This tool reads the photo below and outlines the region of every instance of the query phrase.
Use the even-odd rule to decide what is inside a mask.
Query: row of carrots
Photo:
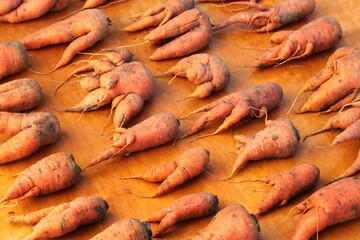
[[[93,90],[83,102],[76,106],[64,111],[80,111],[93,110],[109,103],[113,100],[114,109],[125,99],[129,96],[127,92],[121,92],[124,88],[120,81],[126,77],[118,76],[126,72],[135,72],[138,76],[139,82],[148,79],[143,88],[145,96],[140,93],[132,97],[140,96],[141,104],[137,104],[135,113],[128,113],[123,111],[117,114],[120,118],[114,121],[117,133],[113,137],[114,143],[107,149],[93,159],[88,167],[111,158],[116,155],[124,155],[137,151],[163,144],[175,138],[178,132],[179,121],[171,114],[167,113],[159,114],[129,129],[123,129],[122,125],[141,110],[144,101],[152,96],[152,91],[146,91],[154,80],[152,73],[143,63],[131,62],[132,54],[127,51],[127,60],[122,59],[118,62],[114,62],[107,58],[112,64],[109,70],[103,70],[98,62],[89,62],[84,71],[94,70],[93,82],[87,81],[92,87],[87,89]],[[317,90],[302,107],[301,112],[312,111],[320,111],[327,108],[337,110],[345,104],[353,101],[356,95],[358,77],[350,72],[355,69],[358,73],[359,63],[359,49],[342,48],[337,50],[329,60],[326,68],[308,81],[302,92]],[[266,83],[247,90],[232,94],[215,101],[191,113],[207,112],[196,121],[189,131],[180,138],[186,137],[200,130],[207,122],[225,118],[224,123],[213,133],[215,134],[236,124],[241,124],[250,120],[254,117],[263,117],[269,111],[277,106],[282,98],[283,93],[281,87],[275,83]],[[301,219],[296,229],[292,239],[308,239],[319,230],[342,221],[358,217],[358,213],[351,210],[356,208],[358,200],[340,199],[351,191],[345,185],[357,186],[358,178],[348,178],[325,187],[335,190],[321,190],[296,207],[301,211],[307,212]],[[295,32],[278,32],[273,37],[273,41],[281,44],[255,62],[253,66],[262,67],[274,64],[281,64],[290,60],[307,56],[313,53],[327,49],[335,45],[341,38],[341,27],[334,18],[324,18],[314,22]],[[300,139],[297,130],[290,121],[277,120],[268,123],[269,125],[265,130],[251,137],[239,136],[235,137],[239,151],[239,155],[232,172],[226,180],[232,177],[234,173],[244,167],[247,161],[266,158],[291,156],[296,150]],[[196,84],[203,80],[203,76],[212,75],[204,83],[200,83],[199,88],[189,97],[204,97],[209,96],[211,92],[223,89],[229,81],[230,73],[222,60],[215,56],[198,54],[182,60],[165,74],[185,76]],[[202,173],[208,162],[209,153],[205,151],[198,166],[188,165],[179,160],[160,167],[169,174],[160,179],[156,178],[156,182],[165,180],[153,197],[166,193],[176,186]],[[299,1],[286,1],[270,10],[252,1],[247,4],[263,11],[258,14],[252,12],[249,25],[253,24],[260,29],[256,31],[269,31],[294,21],[292,19],[279,19],[282,20],[275,25],[277,15],[290,8],[285,8],[286,4],[294,4]],[[312,173],[305,176],[313,175],[314,179],[304,178],[305,184],[300,184],[297,179],[291,189],[295,191],[277,202],[273,198],[269,197],[272,206],[278,204],[283,205],[292,197],[300,193],[295,186],[298,183],[301,187],[300,191],[305,191],[315,183],[319,177],[319,171],[314,165],[307,165],[312,169]],[[171,45],[165,45],[149,58],[155,60],[165,59],[187,55],[204,47],[205,45],[198,49],[191,46],[182,48],[183,53],[174,52]],[[344,211],[353,212],[343,219],[337,221],[336,216],[344,214],[338,209],[333,212],[328,210],[334,206],[325,206],[323,195],[331,193],[334,198],[334,191],[343,191],[336,197],[344,207]],[[167,8],[167,13],[162,15],[160,24],[164,28],[158,27],[145,38],[154,44],[170,36],[166,35],[162,38],[152,38],[151,34],[157,37],[162,35],[161,31],[168,32],[167,28],[179,24],[175,21],[168,21],[170,25],[166,25],[167,20],[172,17]],[[193,36],[202,31],[200,27],[207,18],[202,11],[195,9],[176,14],[186,19],[193,19],[200,24],[195,24],[197,29],[190,32]],[[77,52],[69,49],[70,55],[64,53],[63,57],[54,69],[55,70],[68,63]],[[53,189],[46,186],[33,186],[25,196],[34,196],[46,193],[41,189]],[[306,12],[303,17],[311,13],[314,7],[314,1],[302,1],[306,6],[301,8]],[[198,216],[204,216],[213,212],[217,205],[218,201],[212,200],[209,208],[205,210]],[[270,177],[266,177],[265,180],[258,180],[276,186],[284,195],[284,187],[275,185],[280,184]],[[27,49],[32,49],[26,42],[30,42],[37,38],[41,32],[21,40]],[[161,131],[160,140],[155,143],[147,140],[146,134],[153,135]],[[358,135],[342,139],[339,135],[332,145],[358,138]],[[317,32],[325,31],[324,39],[313,39],[312,29]],[[164,223],[165,227],[160,224],[154,236],[158,236],[169,227],[168,223]],[[194,69],[194,63],[203,61],[209,63],[209,70],[203,62],[200,70]],[[216,88],[214,81],[216,75],[222,77],[221,88]],[[193,37],[185,34],[178,38],[174,45],[179,45],[184,39]],[[172,174],[184,177],[174,180],[177,185],[169,184]],[[350,127],[357,120],[348,120],[346,126],[338,125],[342,128]],[[144,19],[152,12],[157,10],[150,10],[137,17]],[[259,237],[256,228],[252,227],[253,240]],[[161,121],[166,129],[160,129],[153,124]],[[30,122],[37,126],[38,121],[37,117],[32,117]],[[358,115],[356,107],[342,113],[354,112],[354,115]],[[247,12],[234,15],[239,19],[243,19]],[[331,87],[338,84],[340,78],[349,83],[343,83],[338,87]],[[55,129],[53,121],[51,126],[38,124],[48,129]],[[265,145],[268,153],[256,151]],[[267,207],[259,207],[257,215],[261,214]],[[293,172],[289,170],[289,176],[301,176]],[[229,20],[226,24],[236,23],[240,20]],[[10,192],[2,201],[20,197],[9,198]],[[258,26],[264,22],[267,17],[267,26]],[[210,41],[195,37],[202,43]],[[275,151],[273,141],[280,145]],[[178,211],[166,209],[161,212],[176,212]],[[15,117],[22,117],[21,114],[9,114]],[[20,64],[20,71],[28,64]],[[155,9],[166,9],[166,7],[155,6]],[[183,19],[175,17],[174,19],[182,23]],[[327,221],[331,212],[333,221]],[[194,173],[190,174],[190,167],[194,167]],[[182,176],[184,167],[188,175]],[[172,217],[178,219],[188,219],[189,215],[181,218]],[[109,53],[120,52],[116,50],[108,50]],[[303,13],[296,13],[297,20]],[[15,41],[9,45],[21,45]],[[329,127],[335,128],[329,119]],[[247,226],[256,226],[253,221]],[[335,92],[328,94],[328,88]],[[146,178],[139,174],[136,178]],[[95,15],[102,16],[99,10]],[[312,225],[313,222],[319,222],[319,225]],[[41,43],[33,48],[42,47]],[[96,41],[101,39],[105,36],[101,35]],[[339,119],[335,119],[335,123],[340,123]],[[240,208],[239,206],[232,206],[233,209]],[[223,27],[215,26],[215,30]],[[181,34],[189,30],[181,30]],[[70,75],[77,74],[81,69]],[[16,89],[21,84],[17,82]],[[358,124],[352,128],[358,129]],[[196,154],[185,152],[192,156]],[[217,71],[213,71],[215,64]],[[134,90],[133,85],[128,88]],[[330,95],[334,99],[327,99]],[[210,63],[216,61],[214,66]],[[23,61],[28,61],[26,56]],[[235,228],[230,228],[230,233]],[[306,43],[301,39],[307,39]],[[127,87],[130,83],[124,83]],[[337,118],[344,116],[339,114]],[[351,128],[348,132],[354,132]],[[276,134],[276,130],[282,132]],[[189,159],[188,155],[183,159]],[[147,173],[153,177],[153,173]],[[181,206],[187,205],[182,202]],[[201,203],[205,202],[203,197]],[[204,236],[209,233],[205,231]],[[349,175],[354,174],[353,170]],[[52,191],[60,190],[56,188]],[[20,131],[17,129],[12,132]],[[193,215],[189,217],[198,217]]]

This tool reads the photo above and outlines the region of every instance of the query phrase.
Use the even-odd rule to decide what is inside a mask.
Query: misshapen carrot
[[[27,52],[25,47],[21,42],[17,41],[10,41],[6,42],[0,43],[0,80],[5,77],[12,74],[19,72],[25,69],[29,66],[29,60]]]
[[[162,60],[185,56],[195,52],[207,46],[212,37],[211,23],[210,23],[209,19],[203,11],[195,8],[186,11],[159,27],[158,27],[145,36],[145,40],[149,41],[156,44],[163,41],[174,37],[175,39],[156,49],[150,57],[151,60]]]
[[[162,182],[155,194],[148,197],[156,197],[164,194],[170,191],[174,188],[195,177],[202,173],[209,162],[209,153],[207,150],[200,147],[190,149],[182,154],[179,158],[174,161],[169,162],[163,165],[146,172],[140,173],[133,177],[126,177],[120,179],[127,179],[131,178],[142,179],[146,181],[153,182]],[[146,197],[141,195],[139,196]]]
[[[208,216],[216,211],[219,202],[217,196],[206,192],[197,193],[185,196],[175,201],[167,207],[151,215],[144,220],[146,222],[160,222],[160,223],[156,231],[153,235],[153,237],[157,237],[164,233],[165,231],[178,222],[186,220],[191,219]]]
[[[289,31],[286,32],[285,37],[279,46],[273,48],[258,58],[253,64],[254,67],[261,68],[276,64],[282,64],[289,61],[306,57],[312,54],[326,50],[336,45],[342,38],[342,30],[337,20],[332,17],[323,17],[309,23],[288,35]]]
[[[40,85],[34,79],[28,78],[20,79],[11,81],[0,85],[0,111],[13,112],[19,112],[30,109],[40,104],[40,101],[42,97],[42,91]]]
[[[243,206],[238,204],[228,206],[217,213],[210,223],[201,234],[196,236],[191,240],[210,240],[214,239],[231,240],[239,239],[254,240],[260,240],[260,230],[259,225],[257,219],[254,215],[250,215],[247,211]]]
[[[309,198],[300,203],[296,206],[299,211],[303,213],[299,220],[291,237],[291,240],[309,240],[313,235],[329,226],[330,226],[360,217],[360,211],[358,211],[360,204],[360,180],[357,178],[344,178],[325,187],[312,194]]]
[[[33,228],[33,232],[24,239],[28,240],[45,239],[59,237],[73,231],[79,226],[96,222],[104,217],[109,207],[105,200],[96,196],[89,196],[85,197],[79,197],[68,203],[64,203],[54,207],[45,209],[46,214]],[[39,219],[38,215],[39,211],[25,215],[12,217],[6,220],[13,222],[22,222],[23,218],[31,219],[34,215],[34,222]]]
[[[131,24],[122,30],[132,32],[142,30],[151,27],[156,26],[160,26],[181,13],[187,10],[194,8],[195,5],[194,0],[166,0],[158,4],[143,12],[137,14],[133,17],[138,19],[137,21]]]
[[[117,133],[115,133],[113,137],[114,143],[108,148],[99,154],[91,160],[89,164],[86,168],[93,166],[103,161],[108,160],[113,157],[117,155],[123,155],[127,156],[134,152],[141,151],[145,149],[153,147],[164,144],[174,139],[177,135],[180,123],[173,114],[164,112],[166,113],[159,113],[143,121],[132,127],[127,129],[123,128],[116,129]]]
[[[264,159],[273,158],[283,158],[291,156],[295,153],[298,147],[300,138],[298,130],[294,127],[293,123],[289,120],[277,120],[273,121],[269,121],[268,126],[263,130],[251,136],[239,135],[235,135],[235,142],[238,156],[233,167],[233,170],[228,178],[231,178],[235,172],[244,168],[248,161],[256,161]]]
[[[54,114],[47,112],[17,113],[0,112],[0,133],[14,136],[0,145],[0,165],[23,158],[31,154],[37,150],[42,146],[53,143],[60,137],[60,125],[58,119]]]
[[[226,96],[214,101],[211,103],[188,114],[188,115],[201,112],[208,112],[203,114],[181,138],[184,138],[195,133],[204,127],[208,122],[218,120],[225,120],[212,135],[216,134],[235,125],[239,125],[249,121],[255,116],[262,117],[266,115],[266,113],[276,107],[282,99],[283,93],[281,86],[273,82],[267,82],[244,91],[240,91]]]
[[[148,240],[152,239],[152,233],[150,224],[144,223],[146,222],[141,222],[137,219],[133,218],[125,218],[113,224],[102,232],[98,234],[89,240],[104,240],[121,239]]]
[[[213,31],[215,32],[222,29],[227,27],[233,24],[242,23],[247,24],[248,28],[257,32],[265,32],[272,31],[285,25],[290,24],[299,20],[305,17],[313,12],[315,8],[315,4],[314,0],[286,0],[269,9],[259,4],[253,4],[249,6],[255,7],[261,10],[266,10],[261,12],[256,11],[248,12],[240,12],[234,15],[225,21],[213,27]]]
[[[60,60],[55,67],[53,71],[65,65],[72,60],[73,57],[80,52],[92,46],[97,42],[103,39],[109,32],[109,27],[110,21],[101,10],[95,9],[90,9],[78,13],[62,21],[56,23],[26,36],[18,40],[25,45],[26,49],[38,49],[48,45],[71,42],[64,52]]]
[[[64,152],[56,153],[44,158],[23,171],[19,173],[13,185],[11,185],[5,196],[2,198],[1,202],[3,202],[14,199],[18,199],[19,202],[24,199],[54,192],[67,188],[75,184],[79,181],[81,169],[76,163],[72,154]]]
[[[350,141],[358,139],[360,139],[360,119],[358,120],[346,127],[345,130],[335,137],[332,143],[325,147],[329,147],[340,144]]]

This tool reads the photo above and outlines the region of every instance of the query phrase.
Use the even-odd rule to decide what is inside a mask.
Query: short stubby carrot
[[[0,80],[5,77],[12,74],[19,72],[25,69],[29,66],[29,60],[27,52],[25,47],[21,42],[17,41],[10,41],[6,42],[0,43]]]
[[[46,239],[59,237],[73,231],[81,225],[93,223],[102,219],[105,215],[109,207],[106,201],[100,197],[94,196],[87,196],[85,197],[79,197],[70,202],[61,204],[57,206],[48,208],[24,215],[16,216],[6,219],[10,222],[20,222],[29,223],[28,218],[29,219],[34,218],[30,223],[36,223],[31,234],[24,238],[27,240]],[[39,216],[39,212],[42,216],[45,211],[46,215],[41,218]],[[27,221],[23,221],[24,217]]]
[[[155,194],[149,197],[156,197],[164,194],[170,191],[174,188],[195,177],[202,173],[209,162],[209,151],[201,147],[197,147],[188,150],[181,155],[175,160],[148,171],[140,173],[132,177],[119,178],[122,179],[142,179],[146,181],[153,182],[162,182]],[[142,196],[147,197],[149,196]]]
[[[271,49],[267,52],[259,57],[253,64],[254,67],[261,68],[276,64],[282,64],[291,60],[303,58],[315,53],[323,51],[335,46],[342,38],[342,31],[340,25],[336,19],[332,17],[324,17],[313,21],[305,25],[301,28],[295,31],[286,31],[283,38],[277,39],[281,41],[280,45]],[[280,31],[277,36],[281,33]]]
[[[69,187],[79,182],[80,178],[81,169],[76,163],[72,154],[64,152],[56,153],[42,159],[20,173],[13,184],[11,185],[6,194],[2,199],[1,202],[3,202],[14,199],[18,199],[18,201],[28,198],[50,193],[58,191]]]
[[[64,52],[60,60],[55,67],[53,71],[69,63],[75,55],[90,47],[107,36],[109,32],[110,21],[100,9],[88,9],[80,12],[62,21],[60,21],[40,30],[22,37],[19,41],[23,43],[27,49],[38,49],[48,45],[71,42]]]
[[[267,32],[272,31],[285,25],[290,24],[304,18],[313,12],[315,8],[315,4],[314,0],[285,0],[280,3],[269,9],[259,4],[252,4],[249,6],[258,8],[260,10],[266,10],[264,11],[240,12],[234,15],[225,21],[213,27],[213,31],[215,32],[222,29],[234,24],[242,23],[247,25],[246,27],[254,31],[259,32]],[[242,2],[242,4],[247,4],[246,2]]]
[[[239,204],[235,204],[226,207],[218,212],[212,220],[202,233],[194,237],[192,240],[208,240],[217,239],[228,240],[237,239],[256,240],[260,240],[260,229],[259,224],[257,218],[253,215],[249,214],[247,210],[243,206]]]
[[[146,240],[151,240],[152,238],[152,233],[150,224],[144,222],[140,222],[138,219],[132,218],[125,218],[113,224],[102,232],[98,234],[89,240],[102,240],[123,239]]]
[[[291,237],[291,240],[307,240],[309,239],[318,232],[330,226],[360,217],[360,211],[357,210],[360,208],[360,179],[356,178],[344,178],[325,187],[317,191],[308,198],[296,206],[296,207],[302,214]]]
[[[47,112],[18,113],[0,112],[0,133],[13,136],[4,143],[0,145],[0,165],[26,157],[36,151],[42,146],[53,143],[60,137],[60,124],[57,118],[54,114]]]
[[[0,10],[0,22],[18,23],[21,22],[41,17],[43,15],[49,12],[59,11],[65,8],[70,4],[71,0],[46,0],[38,1],[34,0],[20,1],[14,0],[16,1],[2,1],[4,2],[8,2],[6,5],[7,11],[5,12],[4,3],[1,3]],[[12,5],[17,2],[16,6]]]
[[[192,126],[181,138],[184,138],[197,132],[205,126],[210,121],[222,120],[224,121],[212,135],[216,134],[235,125],[239,125],[248,122],[254,117],[262,117],[266,115],[268,111],[270,111],[276,107],[280,102],[283,96],[283,92],[281,86],[273,82],[267,82],[244,91],[240,91],[223,97],[192,112],[187,115],[203,112],[207,112],[198,118]]]
[[[166,143],[174,139],[178,133],[180,122],[173,114],[164,112],[165,113],[159,113],[143,121],[128,129],[122,128],[115,129],[116,132],[113,137],[114,143],[108,148],[96,156],[91,160],[89,164],[86,168],[93,166],[103,161],[108,160],[113,157],[117,155],[123,155],[127,156],[134,152],[141,151],[145,149],[161,145]]]
[[[178,222],[191,219],[208,216],[216,211],[219,202],[217,196],[206,192],[202,192],[188,195],[177,200],[172,203],[167,207],[160,210],[151,215],[144,220],[146,222],[160,222],[160,223],[156,231],[153,235],[153,237],[157,237],[164,233],[165,231]]]
[[[186,97],[185,99],[190,98],[204,98],[210,96],[211,93],[219,91],[226,87],[230,80],[230,72],[225,62],[218,56],[204,53],[194,54],[181,60],[175,65],[168,70],[164,75],[165,76],[169,75],[174,76],[186,77],[190,81],[197,85],[198,85],[193,93]]]
[[[19,112],[31,109],[39,105],[42,98],[42,91],[40,86],[35,79],[28,78],[20,79],[11,81],[0,85],[0,111],[13,112]]]
[[[185,56],[193,53],[207,46],[212,37],[212,33],[210,20],[202,10],[194,8],[186,11],[177,16],[161,26],[153,30],[144,38],[152,43],[158,44],[161,41],[175,38],[175,39],[156,49],[149,58],[152,60],[162,60]]]
[[[229,178],[231,178],[235,172],[244,168],[248,161],[256,161],[271,158],[283,158],[292,156],[296,151],[298,147],[300,139],[300,136],[298,131],[290,120],[277,120],[273,121],[268,121],[267,126],[265,129],[251,136],[239,135],[235,135],[235,142],[237,150],[236,153],[238,155]]]

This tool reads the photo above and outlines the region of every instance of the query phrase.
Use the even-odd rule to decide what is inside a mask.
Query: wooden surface
[[[215,130],[220,122],[209,124],[197,134],[178,142],[171,148],[172,143],[124,157],[118,157],[90,169],[83,173],[80,183],[68,189],[58,192],[20,202],[16,207],[0,209],[0,239],[21,239],[32,231],[32,225],[13,225],[1,221],[6,217],[26,213],[50,206],[70,201],[79,196],[96,195],[103,197],[108,203],[110,207],[105,218],[97,223],[80,227],[75,231],[58,239],[88,239],[117,221],[127,217],[142,219],[179,198],[192,193],[206,191],[217,195],[220,201],[219,208],[238,203],[244,205],[251,213],[269,188],[259,184],[234,184],[218,181],[206,173],[175,189],[170,193],[154,199],[145,199],[126,193],[122,189],[128,189],[148,195],[153,194],[158,185],[138,180],[118,180],[115,176],[129,176],[141,171],[147,170],[174,159],[191,147],[202,146],[210,151],[210,163],[207,170],[217,176],[228,176],[235,160],[234,134],[251,135],[265,128],[264,119],[256,119],[247,124],[195,142],[190,142],[195,137]],[[206,99],[190,99],[180,103],[176,101],[193,92],[196,86],[179,77],[168,86],[169,78],[157,79],[155,96],[146,102],[141,113],[130,122],[129,127],[159,112],[172,112],[176,117],[181,116],[203,105],[230,93],[246,89],[267,81],[275,81],[283,87],[284,95],[279,107],[269,113],[269,119],[276,119],[284,115],[304,82],[323,68],[329,56],[334,52],[335,48],[302,60],[294,61],[275,68],[271,67],[259,70],[241,67],[252,63],[263,51],[248,48],[268,48],[271,34],[243,32],[234,26],[215,34],[209,46],[200,51],[217,55],[226,62],[231,72],[231,80],[226,89]],[[16,174],[43,158],[51,154],[64,151],[72,153],[80,167],[85,167],[90,159],[111,143],[112,125],[108,123],[102,136],[102,128],[110,113],[109,106],[84,114],[79,120],[80,114],[58,112],[52,108],[67,108],[79,102],[86,93],[80,90],[78,83],[66,84],[54,97],[53,92],[58,83],[77,66],[73,65],[47,75],[37,75],[28,70],[6,78],[2,82],[25,77],[34,77],[40,84],[44,94],[42,102],[34,111],[46,110],[56,114],[61,123],[61,137],[56,143],[43,147],[39,151],[24,159],[0,166],[0,174]],[[313,189],[291,200],[287,206],[275,208],[267,214],[259,217],[262,240],[289,239],[299,216],[290,217],[287,222],[281,222],[293,207],[331,179],[344,171],[354,160],[358,151],[358,143],[354,141],[326,149],[320,149],[315,147],[329,144],[338,133],[326,132],[300,143],[299,149],[293,157],[285,159],[275,159],[249,163],[243,171],[238,172],[235,179],[252,178],[259,178],[271,173],[280,172],[303,163],[312,163],[318,166],[321,172],[320,180]],[[351,0],[331,1],[325,0],[316,0],[316,10],[310,17],[282,29],[296,29],[313,20],[325,16],[333,16],[340,22],[343,32],[343,39],[336,47],[354,47],[360,45],[360,33],[359,20],[360,6],[357,1]],[[162,0],[150,1],[130,0],[124,3],[115,4],[103,9],[106,14],[112,21],[111,31],[107,38],[90,48],[86,52],[96,52],[104,48],[141,43],[144,35],[148,30],[135,33],[126,33],[119,30],[132,22],[129,17],[152,6]],[[71,6],[62,12],[48,14],[38,19],[14,25],[5,23],[0,24],[0,41],[13,40],[56,22],[58,18],[82,7],[83,1],[74,1]],[[61,44],[28,51],[32,69],[43,72],[53,69],[68,44]],[[190,239],[203,229],[210,221],[213,216],[179,223],[163,235],[162,239]],[[319,239],[333,240],[338,239],[358,239],[360,234],[360,220],[353,220],[319,232]],[[134,60],[145,62],[155,75],[162,73],[176,63],[179,59],[156,62],[147,59],[156,47],[145,45],[129,48],[134,54]],[[302,137],[315,130],[333,114],[316,115],[312,113],[288,116],[299,130]],[[218,23],[235,13],[210,4],[199,4],[198,7],[205,11],[214,23]],[[14,177],[0,177],[0,195],[4,195],[9,187],[14,181]],[[199,115],[195,115],[181,121],[179,136],[185,132]],[[296,110],[305,100],[309,94],[302,94],[296,106]],[[271,6],[277,1],[271,0],[259,1],[267,6]],[[72,62],[88,58],[84,55],[78,55]],[[152,224],[153,231],[157,228],[157,224]],[[5,136],[0,140],[4,141],[9,137]]]

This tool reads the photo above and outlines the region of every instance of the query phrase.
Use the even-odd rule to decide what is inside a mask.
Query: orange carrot
[[[238,204],[228,206],[217,213],[210,223],[201,234],[196,236],[191,240],[203,240],[220,239],[224,240],[239,239],[256,240],[260,240],[260,230],[257,218],[253,215],[249,214],[243,206]]]
[[[187,10],[194,8],[194,0],[165,0],[164,2],[157,4],[149,9],[143,12],[137,14],[132,17],[139,19],[139,20],[131,24],[122,30],[132,32],[142,30],[151,27],[160,26],[164,24],[172,18]]]
[[[89,240],[102,240],[123,239],[145,240],[149,240],[152,239],[152,235],[151,228],[150,224],[144,223],[146,222],[141,222],[137,219],[133,218],[125,218],[115,223],[103,231],[92,238]]]
[[[144,99],[140,96],[136,94],[132,93],[131,93],[125,96],[123,95],[117,96],[112,102],[112,109],[115,109],[114,113],[113,122],[113,123],[116,129],[117,128],[121,127],[125,124],[136,115],[140,112],[144,104]]]
[[[42,95],[41,87],[39,85],[34,79],[28,78],[20,79],[11,81],[4,84],[0,85],[0,111],[13,112],[19,112],[30,109],[38,105],[39,105]]]
[[[0,145],[0,164],[4,164],[13,161],[23,158],[31,154],[37,150],[42,146],[53,143],[60,137],[60,125],[56,116],[51,113],[47,112],[17,113],[0,112],[0,133],[14,136]]]
[[[52,206],[52,207],[45,208],[28,214],[23,214],[6,218],[6,221],[12,223],[18,223],[31,224],[35,224],[48,215],[55,207],[56,206]]]
[[[19,72],[23,70],[29,66],[29,61],[27,52],[25,47],[21,42],[17,41],[10,41],[6,42],[0,43],[0,80],[5,77],[12,74]]]
[[[294,127],[293,123],[289,120],[276,120],[274,121],[269,121],[268,126],[263,130],[251,136],[239,135],[235,135],[235,140],[237,151],[238,156],[235,163],[232,171],[228,179],[232,177],[236,171],[240,170],[245,167],[246,163],[249,161],[256,161],[264,159],[273,158],[283,158],[292,156],[296,151],[298,147],[300,138],[298,130]]]
[[[360,108],[355,107],[339,113],[330,118],[319,130],[309,134],[304,137],[304,140],[308,137],[321,133],[328,130],[339,129],[345,129],[356,121],[360,119]]]
[[[53,11],[57,11],[61,10],[65,8],[70,4],[70,0],[45,0],[39,1],[30,0],[26,1],[4,1],[9,3],[8,8],[6,12],[1,11],[4,8],[0,7],[0,23],[1,22],[17,23],[33,19],[38,18],[48,12]],[[15,7],[10,2],[17,2],[17,5]],[[9,6],[10,4],[13,6]]]
[[[175,201],[167,207],[159,211],[154,213],[144,220],[146,222],[160,222],[160,223],[156,231],[153,235],[153,237],[157,237],[164,233],[166,230],[178,222],[186,220],[191,219],[208,216],[216,211],[218,204],[218,200],[217,196],[209,193],[204,192],[202,193],[197,193],[185,196]]]
[[[325,187],[312,194],[309,198],[298,204],[296,207],[299,211],[303,213],[299,220],[291,237],[291,240],[309,240],[313,235],[327,227],[353,219],[358,218],[360,214],[358,210],[360,206],[360,180],[357,178],[344,178]]]
[[[207,46],[212,37],[211,23],[210,23],[209,19],[204,12],[198,9],[191,9],[182,13],[161,26],[153,30],[145,36],[145,40],[149,41],[156,44],[164,40],[171,38],[175,38],[174,40],[156,49],[150,57],[151,60],[162,60],[185,56],[195,52]]]
[[[256,60],[253,64],[254,67],[259,68],[265,67],[276,64],[282,64],[289,61],[306,57],[312,54],[326,50],[336,45],[342,38],[342,33],[341,28],[337,20],[332,17],[323,17],[307,24],[301,28],[287,35],[287,37],[283,40],[279,46],[271,49]]]
[[[117,155],[124,155],[126,156],[134,152],[141,151],[145,149],[153,147],[164,144],[172,140],[176,137],[180,123],[178,119],[176,119],[174,115],[170,113],[159,113],[147,119],[128,129],[120,128],[115,130],[118,132],[114,134],[113,139],[115,142],[108,148],[99,154],[91,160],[89,164],[86,168],[93,166],[103,161],[108,160],[113,157]]]
[[[315,4],[314,0],[285,0],[270,9],[268,9],[259,4],[252,4],[249,6],[258,8],[261,12],[257,11],[247,12],[240,12],[234,15],[225,21],[215,26],[212,30],[215,32],[222,29],[227,27],[233,24],[241,23],[246,24],[248,28],[257,32],[265,32],[272,31],[285,25],[290,24],[299,20],[305,17],[313,12],[315,8]]]
[[[345,142],[354,140],[359,139],[360,139],[360,119],[359,119],[345,128],[345,130],[335,137],[332,143],[325,147],[330,147],[336,145],[341,144]]]
[[[33,232],[25,238],[26,240],[45,239],[59,237],[75,230],[78,226],[93,223],[98,221],[104,217],[109,207],[106,201],[99,197],[93,196],[89,196],[85,197],[79,197],[68,203],[61,204],[51,209],[33,228]],[[34,213],[36,216],[39,211],[21,216],[16,216],[7,220],[11,222],[17,221],[21,223],[22,218],[32,218]]]
[[[88,77],[82,78],[80,81],[80,85],[81,89],[83,89],[90,92],[96,89],[100,88],[100,81],[99,76],[90,76]]]
[[[200,98],[208,97],[212,92],[216,92],[224,89],[230,80],[230,72],[226,64],[221,58],[217,56],[203,53],[205,54],[194,54],[181,60],[175,65],[168,70],[165,74],[165,76],[169,75],[174,76],[186,77],[188,80],[198,85],[195,91],[190,95],[185,98],[199,97]]]
[[[167,193],[177,186],[178,186],[187,181],[194,178],[203,172],[209,161],[209,153],[207,150],[200,147],[196,147],[189,150],[182,154],[177,160],[170,162],[146,172],[140,173],[133,177],[126,177],[120,179],[129,179],[133,178],[140,179],[151,182],[162,182],[155,194],[148,197],[156,197]],[[147,197],[139,194],[137,194],[143,197]]]
[[[235,125],[239,125],[249,121],[255,116],[262,117],[266,115],[266,112],[270,111],[278,105],[282,98],[283,94],[282,88],[276,83],[268,82],[244,91],[240,91],[226,96],[192,112],[187,115],[206,111],[207,113],[203,114],[181,138],[184,138],[195,133],[204,127],[208,122],[218,120],[224,120],[223,124],[219,126],[217,130],[212,135],[219,133],[219,132]]]
[[[326,183],[328,184],[343,178],[348,177],[360,171],[360,151],[359,151],[357,156],[354,162],[341,174],[337,177],[333,179],[330,182]]]
[[[344,49],[337,50],[341,53],[348,53],[345,55],[340,55],[342,57],[334,59],[335,57],[331,58],[332,66],[327,66],[327,70],[323,70],[330,73],[325,75],[327,76],[321,78],[325,80],[317,89],[308,99],[304,104],[300,110],[301,113],[311,111],[319,111],[324,109],[335,103],[346,96],[350,92],[356,90],[360,88],[360,48],[354,48],[350,49]],[[334,54],[339,57],[339,54],[335,52]]]
[[[21,5],[22,0],[12,0],[10,1],[2,1],[0,4],[0,15],[2,15],[7,13],[11,11],[16,8],[20,3]]]
[[[56,153],[44,158],[23,171],[24,172],[19,173],[13,185],[11,185],[5,196],[2,198],[1,202],[3,202],[14,199],[18,199],[18,202],[27,198],[46,194],[58,191],[69,187],[79,182],[81,169],[76,163],[72,154],[64,152]]]
[[[103,39],[108,34],[110,21],[101,10],[95,9],[90,9],[78,13],[62,21],[56,23],[50,26],[28,35],[18,40],[25,45],[26,49],[38,49],[53,44],[65,43],[72,41],[63,54],[60,60],[52,71],[53,71],[65,65],[78,53],[92,46],[97,42]]]

